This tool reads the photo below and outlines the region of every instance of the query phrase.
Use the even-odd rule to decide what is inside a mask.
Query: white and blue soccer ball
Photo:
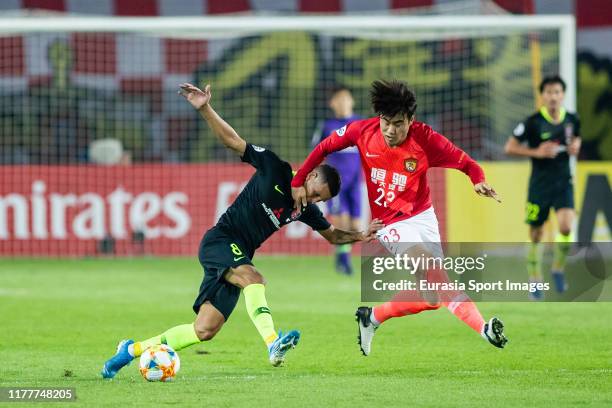
[[[143,352],[140,358],[139,366],[140,372],[147,381],[160,381],[165,382],[173,380],[180,369],[180,360],[178,355],[172,348],[164,344],[163,344],[150,347]]]

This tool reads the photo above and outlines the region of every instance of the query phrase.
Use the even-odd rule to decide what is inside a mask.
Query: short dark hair
[[[336,84],[328,88],[327,99],[328,101],[332,99],[336,94],[342,91],[346,91],[352,94],[352,92],[347,86],[340,84]]]
[[[371,104],[375,113],[380,116],[393,117],[399,113],[403,114],[409,118],[413,117],[417,108],[416,97],[413,91],[409,89],[405,82],[397,80],[377,80],[372,83],[370,92]]]
[[[560,84],[562,88],[562,89],[565,93],[566,88],[566,84],[564,80],[558,75],[552,75],[544,78],[541,82],[539,88],[539,92],[542,93],[547,85],[556,84]]]
[[[318,172],[323,178],[323,182],[328,184],[329,190],[332,197],[335,197],[339,192],[341,184],[340,176],[337,170],[333,167],[327,164],[322,164],[317,167]]]

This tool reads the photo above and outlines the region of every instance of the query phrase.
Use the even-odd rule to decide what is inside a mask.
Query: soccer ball
[[[165,382],[173,380],[180,368],[180,360],[178,354],[170,347],[164,344],[163,344],[150,347],[143,352],[140,358],[139,368],[142,375],[147,381],[160,381]]]

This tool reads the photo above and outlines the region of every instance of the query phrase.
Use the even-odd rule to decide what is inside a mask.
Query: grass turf
[[[485,303],[478,306],[486,319],[494,314],[503,319],[510,342],[505,350],[495,349],[444,309],[389,321],[377,332],[371,356],[363,357],[358,350],[353,312],[359,303],[359,279],[335,275],[328,257],[257,257],[256,265],[268,280],[267,295],[277,329],[301,329],[303,338],[297,348],[288,354],[285,368],[273,368],[268,364],[266,348],[246,314],[242,298],[226,325],[214,340],[179,351],[182,368],[174,384],[147,383],[139,375],[136,363],[123,369],[113,381],[103,381],[98,374],[103,363],[112,354],[118,340],[129,337],[139,340],[159,333],[172,326],[194,320],[191,305],[201,281],[200,267],[194,259],[79,260],[0,260],[0,341],[2,345],[1,387],[75,387],[78,402],[58,404],[68,406],[142,406],[170,402],[182,406],[308,406],[394,406],[471,407],[482,404],[506,406],[612,406],[611,303]]]

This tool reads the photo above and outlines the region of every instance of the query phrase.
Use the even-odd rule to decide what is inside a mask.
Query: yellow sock
[[[262,284],[252,284],[245,287],[243,290],[247,312],[265,343],[269,345],[276,340],[277,336],[271,315],[265,296],[265,286]]]
[[[555,245],[553,253],[552,271],[562,272],[565,267],[567,256],[571,247],[572,241],[571,234],[565,235],[558,233],[555,238]]]
[[[529,247],[529,250],[527,260],[527,267],[528,273],[530,280],[538,281],[542,281],[541,261],[542,255],[542,247],[541,243],[534,243],[532,242]]]
[[[145,340],[133,343],[134,357],[140,356],[144,350],[154,345],[162,344],[166,344],[173,348],[176,351],[200,342],[200,341],[195,332],[193,324],[183,324],[169,329],[161,334]]]

